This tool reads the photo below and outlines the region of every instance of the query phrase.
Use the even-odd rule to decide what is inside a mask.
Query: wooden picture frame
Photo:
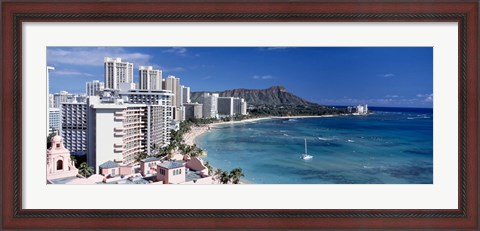
[[[260,1],[240,3],[229,1],[214,2],[206,1],[183,1],[174,3],[166,1],[127,1],[117,2],[85,1],[31,1],[2,1],[2,59],[1,102],[2,192],[2,229],[28,228],[33,229],[81,228],[86,229],[124,228],[137,229],[144,228],[157,229],[188,228],[192,229],[207,228],[269,228],[274,229],[341,228],[386,229],[409,228],[478,229],[478,83],[478,19],[479,1],[404,1],[400,2],[390,1],[293,1]],[[458,144],[458,183],[458,209],[448,210],[300,210],[277,210],[273,209],[249,210],[171,210],[167,212],[155,210],[101,210],[97,209],[79,210],[35,210],[22,208],[22,94],[22,77],[22,23],[32,21],[61,22],[81,22],[104,21],[127,22],[162,21],[171,22],[182,21],[231,22],[262,21],[283,22],[287,21],[380,22],[432,22],[445,21],[458,23],[459,70],[458,75],[458,125],[459,131]]]

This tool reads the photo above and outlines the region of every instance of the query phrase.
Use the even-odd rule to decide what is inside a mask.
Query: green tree
[[[230,171],[229,177],[231,180],[233,184],[238,184],[240,182],[240,178],[245,176],[244,175],[244,174],[241,168],[234,168],[234,169]]]
[[[47,148],[48,150],[51,146],[51,140],[56,134],[57,136],[57,132],[58,131],[54,130],[48,135],[47,140]]]
[[[144,159],[148,157],[148,154],[144,152],[142,152],[138,153],[135,157],[135,160],[137,163]]]
[[[208,170],[208,174],[211,176],[215,175],[214,174],[213,171],[214,171],[213,167],[208,163],[210,162],[207,162],[204,164],[205,166]]]
[[[93,174],[94,170],[92,167],[88,166],[89,165],[85,162],[84,162],[80,164],[79,170],[79,174],[87,178],[88,177]]]
[[[223,184],[228,184],[228,183],[230,180],[231,179],[228,173],[229,172],[223,171],[222,171],[220,175],[220,182]]]

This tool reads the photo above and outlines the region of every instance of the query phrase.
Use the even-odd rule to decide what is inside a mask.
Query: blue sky
[[[163,78],[173,75],[181,79],[181,85],[190,86],[192,91],[220,91],[237,88],[261,89],[276,85],[281,85],[294,94],[313,102],[328,105],[354,105],[366,103],[373,106],[412,107],[432,107],[433,95],[433,47],[346,47],[340,48],[314,47],[174,47],[49,47],[47,51],[47,64],[56,68],[50,74],[50,92],[57,92],[63,90],[74,93],[85,93],[85,82],[93,80],[103,81],[103,57],[119,57],[134,64],[134,81],[138,83],[138,66],[147,64],[163,71]]]

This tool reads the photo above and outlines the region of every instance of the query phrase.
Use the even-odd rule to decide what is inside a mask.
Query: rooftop
[[[142,162],[146,163],[147,162],[151,162],[161,160],[159,158],[153,157],[149,157],[140,161],[142,161]]]
[[[162,168],[172,169],[176,168],[183,167],[185,163],[184,161],[166,161],[164,162],[159,164],[159,166],[164,167]]]
[[[119,164],[114,162],[110,160],[100,165],[99,167],[103,169],[113,168],[121,166]]]

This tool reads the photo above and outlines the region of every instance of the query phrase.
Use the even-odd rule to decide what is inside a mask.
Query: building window
[[[111,175],[114,176],[116,175],[115,169],[112,169],[112,171]]]
[[[62,160],[58,160],[57,163],[57,170],[63,170],[63,161]]]

